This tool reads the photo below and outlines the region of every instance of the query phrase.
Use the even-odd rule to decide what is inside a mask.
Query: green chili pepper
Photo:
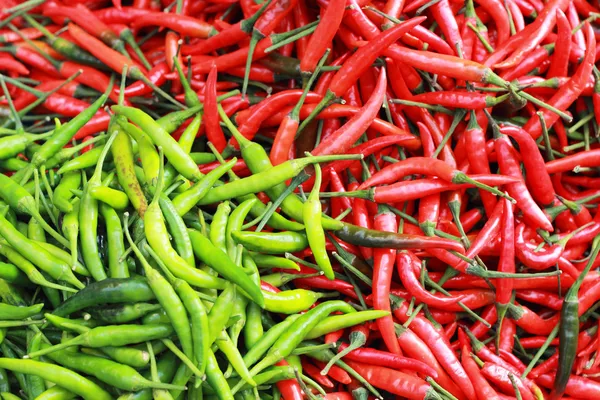
[[[287,258],[253,252],[251,252],[251,256],[258,266],[266,268],[290,269],[299,271],[300,267],[293,261]]]
[[[255,303],[249,303],[246,312],[246,322],[243,328],[244,338],[245,345],[250,348],[256,344],[260,339],[264,333],[261,317],[262,309]],[[265,295],[266,304],[268,301]]]
[[[272,254],[278,254],[291,253],[301,251],[308,247],[308,240],[305,234],[291,231],[273,233],[269,232],[237,231],[232,233],[233,239],[238,243],[243,245],[248,250]]]
[[[167,315],[165,311],[161,308],[160,310],[152,312],[149,313],[142,318],[142,324],[170,324],[170,320]]]
[[[188,230],[191,239],[194,252],[196,257],[213,269],[226,279],[234,283],[247,293],[250,298],[260,306],[264,306],[264,300],[259,287],[237,266],[233,263],[226,253],[214,246],[210,240],[199,232],[194,230]]]
[[[287,317],[281,322],[270,328],[260,339],[255,345],[250,348],[244,356],[244,361],[246,365],[250,367],[260,360],[269,349],[278,339],[282,334],[288,330],[288,328],[301,316],[298,314],[294,314]]]
[[[77,396],[76,394],[60,386],[56,385],[51,387],[38,396],[35,400],[70,400],[76,398]]]
[[[51,346],[37,352],[29,353],[28,357],[37,357],[74,346],[82,346],[96,348],[110,346],[116,347],[139,343],[152,340],[165,338],[169,336],[173,333],[173,328],[169,325],[117,325],[115,326],[102,326],[93,328],[88,331],[83,333],[76,337],[63,342],[57,345]]]
[[[182,387],[165,383],[153,382],[145,378],[134,369],[128,366],[124,365],[99,357],[67,351],[55,351],[47,355],[49,358],[67,368],[93,376],[101,381],[119,389],[129,391],[137,391],[145,388],[168,389],[175,389],[179,390],[183,389]],[[46,344],[43,348],[51,347]]]
[[[84,186],[83,194],[80,201],[79,212],[80,237],[81,247],[81,253],[87,269],[95,280],[99,281],[107,278],[103,263],[99,252],[97,240],[98,206],[97,200],[90,194],[93,187],[101,186],[101,177],[102,167],[107,154],[118,133],[115,122],[111,122],[109,129],[111,135],[103,150],[94,172],[92,176]]]
[[[257,386],[243,360],[242,356],[237,348],[225,330],[224,330],[219,333],[215,342],[220,351],[225,355],[233,368],[244,381],[253,386]]]
[[[130,322],[141,318],[150,312],[155,311],[162,308],[160,304],[140,303],[135,303],[131,304],[124,304],[90,308],[89,312],[94,319],[109,324],[118,324]]]
[[[89,272],[85,268],[81,263],[77,262],[71,265],[72,262],[72,256],[67,252],[61,248],[54,245],[48,242],[44,242],[32,240],[32,242],[42,248],[49,253],[58,260],[71,266],[71,269],[78,274],[85,276],[90,276]]]
[[[146,182],[153,188],[157,185],[160,160],[158,153],[150,138],[141,129],[122,118],[117,118],[117,123],[135,140],[138,145],[138,150],[144,173]],[[138,192],[136,187],[135,194],[136,199],[141,194],[140,202],[145,204],[142,210],[146,211],[147,203],[142,191]],[[129,172],[125,176],[130,177]],[[142,212],[139,216],[143,216]]]
[[[353,155],[347,156],[324,156],[308,157],[300,159],[289,160],[283,163],[271,168],[267,171],[255,173],[249,177],[230,182],[222,186],[216,187],[200,200],[198,204],[203,205],[211,204],[249,194],[265,191],[277,185],[282,184],[288,180],[296,176],[308,166],[316,163],[359,158]]]
[[[107,186],[99,186],[90,188],[90,194],[93,198],[106,204],[113,208],[113,209],[121,211],[126,209],[129,204],[129,199],[127,195],[123,192],[119,190],[113,189]]]
[[[225,288],[217,298],[208,315],[209,329],[209,342],[212,344],[216,339],[219,334],[226,326],[227,322],[230,318],[232,311],[232,304],[236,296],[236,286],[230,283],[229,282]]]
[[[34,218],[43,228],[47,232],[55,239],[64,246],[68,246],[68,241],[64,238],[49,225],[40,214],[34,198],[20,185],[4,174],[0,174],[0,197],[12,208],[18,212],[27,214]]]
[[[58,260],[39,245],[28,239],[22,234],[2,216],[0,214],[0,235],[17,251],[22,255],[56,280],[68,283],[80,289],[86,286],[76,278],[68,264]]]
[[[0,138],[0,160],[6,160],[16,156],[21,153],[23,153],[30,144],[42,139],[50,137],[54,132],[49,132],[45,134],[29,134],[24,132],[16,135],[7,136]]]
[[[275,293],[263,291],[263,293],[265,300],[265,305],[264,309],[271,312],[286,314],[294,314],[308,309],[320,298],[325,294],[303,289],[294,289]]]
[[[381,310],[366,310],[348,314],[330,316],[324,319],[306,335],[305,339],[315,339],[323,336],[329,333],[361,324],[368,321],[378,319],[389,315],[389,312]]]
[[[127,229],[125,233],[129,243],[142,265],[150,286],[152,289],[158,301],[166,312],[179,339],[185,355],[189,358],[193,357],[193,352],[192,335],[190,327],[190,323],[184,306],[174,289],[165,277],[164,277],[150,265],[133,241]],[[151,208],[155,206],[156,196],[148,208],[149,213]],[[127,213],[124,221],[127,225]],[[157,189],[157,196],[159,192]]]
[[[197,294],[186,281],[175,277],[149,246],[146,243],[145,248],[154,259],[161,269],[181,299],[185,308],[190,316],[192,341],[193,345],[193,352],[198,371],[203,375],[205,371],[207,355],[211,344],[209,334],[209,320],[203,303]]]
[[[12,359],[16,361],[20,358],[15,352],[12,347],[14,346],[8,340],[4,339],[4,341],[0,344],[0,348],[4,357],[7,359]],[[25,374],[19,371],[12,370],[13,374],[16,379],[19,386],[21,390],[26,394],[28,390],[27,378]],[[0,368],[4,369],[6,368],[0,367]],[[5,369],[10,369],[9,367]],[[8,345],[11,344],[11,346]]]
[[[210,275],[203,271],[189,266],[187,262],[171,247],[169,234],[158,201],[161,189],[157,189],[153,201],[150,203],[144,216],[144,229],[148,242],[151,247],[174,275],[194,286],[215,289],[223,288],[225,283],[223,280]],[[159,178],[159,186],[162,186],[162,180]]]
[[[72,288],[56,284],[47,280],[40,271],[37,270],[33,264],[16,251],[4,241],[0,241],[0,254],[7,258],[10,261],[26,275],[29,281],[35,284],[46,287],[71,292],[76,292],[76,290]]]
[[[199,129],[201,125],[202,118],[201,113],[198,113],[192,120],[181,135],[178,142],[179,145],[187,154],[188,152],[196,164],[205,164],[214,161],[214,157],[211,159],[205,155],[208,153],[196,153],[196,155],[190,153],[194,142],[196,139]],[[194,91],[194,95],[197,100],[197,96]]]
[[[55,130],[51,138],[46,141],[34,155],[32,158],[30,167],[26,169],[21,178],[21,182],[24,183],[28,181],[34,169],[42,165],[62,149],[73,137],[96,113],[108,98],[108,94],[112,89],[112,79],[111,82],[102,96],[101,96],[85,110]]]
[[[82,170],[93,167],[97,164],[103,151],[105,146],[103,145],[94,148],[64,163],[59,169],[57,173],[61,175],[71,172],[79,172]]]
[[[8,304],[0,303],[0,320],[17,320],[29,318],[40,313],[44,305],[45,304],[38,304],[31,306],[25,307],[15,306]]]
[[[244,221],[249,212],[258,199],[254,198],[245,201],[236,207],[234,211],[230,214],[226,230],[226,241],[227,253],[231,259],[236,259],[236,244],[233,240],[232,235],[233,232],[241,231]]]
[[[70,243],[69,247],[71,254],[71,265],[76,265],[78,258],[78,246],[79,224],[79,200],[76,200],[72,206],[72,209],[63,216],[62,227],[63,233],[67,239]]]
[[[126,261],[121,259],[121,255],[124,253],[125,249],[123,238],[123,230],[120,218],[113,208],[106,204],[100,202],[99,209],[105,222],[106,230],[106,240],[108,244],[108,250],[107,254],[108,262],[109,276],[112,278],[129,278],[129,269]]]
[[[18,286],[31,286],[32,282],[28,279],[27,275],[23,272],[16,266],[12,264],[8,263],[0,262],[0,278],[10,283],[14,284]]]
[[[80,310],[93,306],[104,304],[134,302],[142,302],[156,299],[146,279],[142,277],[133,277],[135,278],[115,279],[111,278],[98,282],[93,282],[62,303],[58,308],[53,311],[53,314],[59,316],[66,316]]]
[[[190,238],[185,223],[172,202],[165,194],[160,196],[159,201],[160,208],[164,216],[170,230],[172,241],[173,241],[178,254],[186,261],[189,266],[195,267],[194,255]]]
[[[237,161],[235,157],[227,163],[221,165],[208,173],[194,185],[185,191],[179,194],[173,199],[173,203],[179,215],[183,215],[190,211],[211,189],[217,180],[223,175],[233,168]]]
[[[265,385],[272,385],[280,381],[295,378],[294,368],[290,366],[279,366],[275,367],[271,367],[267,369],[262,373],[258,374],[254,377],[254,381],[260,386]],[[233,387],[240,383],[239,380],[235,380],[231,379],[233,380],[229,380],[229,384]],[[252,387],[248,385],[244,384],[240,389],[243,390],[251,389]]]
[[[30,360],[20,360],[5,358],[0,358],[0,367],[9,370],[21,373],[39,376],[48,381],[54,382],[87,400],[109,400],[113,397],[98,385],[86,378],[70,370],[60,366],[47,363]]]
[[[128,136],[123,129],[119,129],[112,148],[112,153],[117,173],[119,183],[127,195],[133,206],[142,218],[147,207],[147,202],[139,182],[135,174],[134,165],[134,149]],[[124,117],[117,116],[116,121],[121,128],[123,123],[127,123]],[[138,141],[140,154],[142,154],[141,146]]]
[[[231,207],[229,201],[224,201],[218,205],[212,220],[210,227],[209,238],[213,245],[224,252],[228,251],[227,250],[226,243],[226,229],[229,215],[231,211]]]
[[[207,382],[212,388],[219,398],[221,400],[234,400],[234,397],[231,391],[231,389],[220,368],[215,357],[213,352],[209,351],[207,362],[206,377]]]
[[[62,177],[60,183],[54,190],[52,201],[55,207],[64,213],[68,213],[73,210],[73,206],[71,202],[73,195],[71,190],[79,189],[81,182],[81,173],[78,171],[74,171],[66,174]]]
[[[131,107],[117,106],[112,106],[111,109],[117,114],[123,115],[141,128],[146,133],[150,136],[154,144],[163,148],[166,157],[179,173],[188,179],[195,181],[199,180],[202,176],[197,166],[190,156],[181,148],[169,133],[148,115],[142,111]]]
[[[339,300],[335,300],[322,303],[307,312],[298,318],[277,340],[269,350],[263,359],[258,362],[250,371],[253,376],[267,367],[272,365],[290,354],[312,329],[316,326],[328,315],[333,312],[338,311],[346,313],[353,313],[357,311],[347,303]]]
[[[17,157],[12,157],[14,158],[3,159],[5,160],[0,160],[0,168],[7,171],[13,171],[13,172],[21,170],[27,168],[29,164],[28,162],[22,159]]]
[[[326,277],[332,280],[335,278],[331,263],[326,251],[326,244],[325,233],[322,224],[322,207],[319,198],[319,193],[322,179],[321,168],[317,163],[315,166],[315,181],[312,189],[303,207],[303,218],[305,225],[308,242],[312,251],[315,260],[321,271],[323,271]]]
[[[44,379],[38,376],[34,375],[27,375],[26,377],[29,391],[28,395],[34,398],[36,398],[45,391],[45,386]],[[27,348],[27,353],[36,351],[40,349],[42,345],[42,333],[33,334],[31,331],[28,335]],[[39,362],[39,359],[34,360]]]
[[[162,382],[170,381],[174,375],[178,365],[176,357],[172,352],[166,352],[157,362],[157,373],[158,379]],[[118,400],[152,400],[152,391],[149,389],[144,389],[140,391],[126,394],[119,397]],[[148,372],[142,374],[146,379],[150,379],[150,373]]]

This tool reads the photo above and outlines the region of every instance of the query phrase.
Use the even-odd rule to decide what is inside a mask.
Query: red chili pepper
[[[456,54],[459,55],[461,50],[457,50],[464,48],[463,43],[455,17],[448,0],[441,0],[432,5],[430,8],[431,13],[433,17],[438,24],[450,46],[454,49],[456,49]]]
[[[587,23],[584,27],[586,34],[588,46],[583,61],[566,85],[562,86],[546,103],[562,111],[567,109],[580,95],[590,77],[596,54],[596,41],[591,27]],[[529,132],[534,139],[538,138],[542,132],[541,124],[538,116],[536,115],[531,117],[523,128],[525,131]],[[559,118],[557,114],[545,109],[541,111],[547,127],[549,130]]]
[[[353,381],[352,377],[344,370],[336,365],[332,365],[328,372],[329,378],[333,379],[342,384],[347,385],[351,384]],[[316,360],[312,360],[315,364],[321,370],[326,367],[326,364]]]
[[[283,398],[287,400],[302,400],[304,397],[303,392],[295,378],[286,380],[279,381],[275,384],[281,393]],[[289,366],[288,361],[282,360],[274,365],[283,366]]]
[[[326,49],[331,46],[331,42],[335,35],[342,21],[345,9],[346,0],[330,0],[324,12],[316,29],[311,36],[307,46],[307,50],[300,62],[300,70],[304,73],[310,73],[314,72],[318,62],[323,55]]]
[[[536,143],[528,133],[518,127],[510,126],[501,126],[500,131],[514,139],[518,143],[520,151],[526,171],[526,181],[533,197],[537,202],[543,205],[549,205],[553,203],[555,199],[555,194],[549,174],[544,166],[544,160],[538,148]]]
[[[302,366],[303,372],[316,381],[320,385],[326,388],[333,388],[334,386],[333,382],[326,376],[321,375],[319,368],[318,368],[310,363],[304,358],[302,361]]]
[[[474,399],[476,396],[473,386],[451,347],[447,338],[437,330],[431,322],[424,317],[417,315],[412,321],[410,327],[429,347],[433,351],[436,358],[446,371],[452,378],[468,399]],[[393,312],[396,317],[404,324],[409,318],[407,314],[408,307],[403,301]]]
[[[419,138],[405,131],[386,121],[375,118],[370,127],[383,135],[389,136],[394,135],[401,137],[404,139],[401,145],[408,150],[415,150],[420,148],[421,143]],[[360,108],[339,104],[335,104],[326,108],[317,115],[317,119],[342,118],[351,117],[359,113]],[[290,110],[285,109],[264,121],[263,127],[278,126]],[[300,111],[300,120],[304,119],[314,112],[318,105],[314,104],[305,104]]]
[[[475,187],[475,185],[469,183],[461,184],[455,184],[446,182],[440,179],[431,179],[425,178],[412,181],[403,181],[397,182],[388,186],[383,186],[372,188],[373,194],[373,200],[379,203],[394,203],[417,199],[421,197],[446,191]],[[498,186],[514,184],[514,178],[500,175],[471,175],[470,177],[477,182],[485,184],[489,186]]]
[[[476,399],[480,400],[495,399],[500,399],[499,395],[487,381],[481,372],[477,364],[470,355],[470,350],[467,346],[463,346],[461,350],[461,362],[467,374],[472,382],[476,392]]]
[[[551,65],[547,73],[547,78],[551,78],[559,76],[567,76],[568,71],[569,57],[571,50],[571,45],[572,41],[571,36],[571,27],[567,18],[562,10],[557,10],[556,20],[557,26],[557,37],[554,55],[553,56]]]
[[[386,76],[385,69],[381,69],[375,89],[368,101],[364,105],[357,114],[356,114],[339,129],[327,138],[323,140],[319,144],[311,153],[314,155],[322,155],[343,153],[352,146],[368,126],[373,122],[379,111],[384,98],[386,87]]]
[[[216,85],[217,75],[217,68],[212,68],[206,81],[204,107],[204,124],[206,128],[206,134],[208,139],[220,153],[225,149],[227,143],[223,132],[219,123],[220,119],[218,114]]]
[[[501,172],[506,175],[520,178],[520,182],[513,183],[506,185],[506,190],[517,202],[517,206],[522,211],[527,222],[533,226],[545,229],[551,233],[554,229],[552,224],[533,200],[522,178],[519,164],[515,156],[515,151],[506,135],[495,139],[495,148],[498,155],[498,160]]]
[[[78,26],[70,23],[68,26],[69,31],[80,46],[91,53],[104,63],[115,72],[121,73],[125,65],[129,66],[128,75],[132,74],[134,70],[143,74],[144,70],[142,66],[103,44],[101,41],[90,35]]]
[[[426,364],[420,361],[379,350],[370,348],[360,348],[352,351],[344,356],[344,359],[354,361],[361,362],[367,364],[383,366],[394,369],[401,370],[407,369],[413,371],[418,372],[426,376],[430,376],[435,379],[438,375],[436,371]],[[343,342],[338,349],[338,353],[344,350],[349,346]]]
[[[205,22],[195,18],[183,15],[174,14],[159,12],[150,12],[139,16],[132,21],[132,27],[136,29],[148,26],[158,26],[168,28],[185,36],[198,37],[204,38],[208,37],[212,29],[211,25]]]
[[[418,259],[407,252],[400,252],[396,257],[396,267],[401,281],[403,285],[408,291],[418,301],[433,307],[443,308],[463,300],[462,296],[450,297],[439,295],[435,295],[430,293],[423,288],[415,274],[415,267],[419,270],[422,268]]]
[[[389,297],[389,293],[396,256],[396,251],[391,249],[373,249],[373,256],[374,267],[373,276],[373,304],[375,309],[391,311]],[[400,350],[394,328],[392,316],[386,316],[377,320],[377,325],[382,335],[384,341],[389,351],[396,354],[400,354]],[[374,229],[389,232],[397,232],[397,224],[395,215],[388,211],[387,208],[381,208],[379,213],[374,217]]]
[[[165,74],[169,71],[169,67],[165,62],[161,62],[153,67],[148,73],[148,79],[157,86],[161,86],[163,84],[167,81]],[[142,96],[153,93],[153,89],[141,81],[137,81],[126,87],[124,93],[126,97]],[[116,89],[118,94],[118,89]]]
[[[101,20],[83,4],[76,4],[75,7],[65,7],[53,1],[45,4],[44,7],[44,14],[50,16],[58,16],[68,18],[80,27],[84,27],[86,31],[100,39],[107,45],[114,48],[120,41],[120,40],[114,31]]]
[[[374,386],[382,389],[396,395],[404,397],[408,399],[423,399],[428,398],[433,389],[429,384],[420,378],[397,371],[392,369],[379,366],[365,364],[353,361],[347,361],[348,365],[354,369],[369,382]]]
[[[535,398],[533,394],[528,387],[526,387],[518,374],[511,373],[510,371],[498,365],[491,363],[485,362],[481,370],[482,374],[500,388],[504,393],[514,393],[514,391],[511,380],[508,376],[512,375],[513,379],[521,395],[524,400],[534,400]]]
[[[514,219],[512,205],[508,200],[504,199],[502,202],[504,203],[502,218],[502,248],[500,258],[498,264],[498,272],[515,273],[515,261],[514,263],[515,254]],[[504,317],[512,298],[513,284],[513,279],[509,278],[501,278],[496,281],[496,292],[499,324],[502,324]]]
[[[600,383],[590,379],[575,375],[570,375],[569,379],[566,385],[565,393],[573,398],[592,399],[600,397]],[[554,381],[554,373],[541,375],[536,379],[540,384],[547,388],[552,388]]]

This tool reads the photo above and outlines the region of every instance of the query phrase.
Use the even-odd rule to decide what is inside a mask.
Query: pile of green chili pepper
[[[449,400],[600,398],[600,210],[600,84],[597,3],[580,0],[202,0],[0,0],[0,399],[351,400],[382,399]]]

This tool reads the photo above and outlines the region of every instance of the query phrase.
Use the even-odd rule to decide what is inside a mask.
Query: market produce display
[[[596,68],[599,3],[581,0],[122,0],[0,0],[0,399],[97,399],[342,400],[389,399],[469,400],[508,399],[600,399],[600,210],[600,71]]]

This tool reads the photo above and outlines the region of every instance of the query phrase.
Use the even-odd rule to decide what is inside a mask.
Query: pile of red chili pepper
[[[384,399],[600,399],[600,210],[600,72],[597,68],[600,4],[583,0],[91,0],[0,0],[0,399],[18,399]]]

